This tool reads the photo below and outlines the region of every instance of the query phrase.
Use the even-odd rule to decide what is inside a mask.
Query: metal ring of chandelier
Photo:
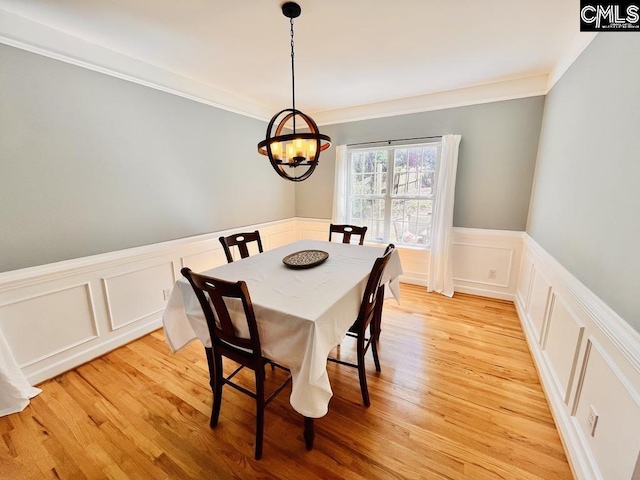
[[[330,147],[331,141],[329,136],[319,133],[317,125],[311,117],[296,109],[284,109],[273,116],[267,128],[267,138],[258,144],[258,152],[268,157],[273,168],[282,178],[296,182],[306,180],[313,172],[318,164],[320,152]],[[285,125],[295,116],[302,119],[307,125],[309,132],[300,132],[282,135]],[[292,168],[296,169],[300,167],[308,167],[299,175],[290,175],[287,169]]]

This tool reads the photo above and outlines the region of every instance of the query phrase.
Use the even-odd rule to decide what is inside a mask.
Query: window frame
[[[432,212],[435,207],[436,187],[440,164],[442,144],[440,139],[439,141],[379,146],[375,146],[355,148],[347,147],[346,175],[345,210],[345,223],[352,223],[352,203],[354,199],[369,199],[384,200],[384,229],[383,240],[367,240],[372,243],[389,243],[391,239],[392,217],[392,200],[432,200]],[[395,150],[427,147],[436,147],[436,158],[432,190],[429,195],[393,194],[392,192],[395,173]],[[353,154],[359,152],[368,152],[371,151],[387,151],[386,194],[352,194],[353,180],[352,170],[353,160]],[[431,233],[428,244],[407,243],[396,240],[397,245],[410,248],[431,249]]]

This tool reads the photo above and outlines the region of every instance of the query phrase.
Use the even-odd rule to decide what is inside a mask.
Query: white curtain
[[[431,246],[428,279],[428,292],[435,291],[451,298],[454,292],[453,285],[451,242],[456,175],[458,159],[459,144],[461,139],[461,135],[443,135],[442,140],[441,156],[436,184],[436,191],[432,216]]]
[[[337,224],[343,224],[346,220],[346,177],[347,155],[347,145],[340,145],[335,148],[336,152],[334,188],[332,223]]]

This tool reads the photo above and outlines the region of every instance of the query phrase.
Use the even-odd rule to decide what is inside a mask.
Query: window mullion
[[[385,242],[390,242],[391,234],[391,214],[392,210],[391,205],[391,189],[393,184],[394,168],[394,149],[390,147],[387,151],[387,184],[385,200],[384,236]]]

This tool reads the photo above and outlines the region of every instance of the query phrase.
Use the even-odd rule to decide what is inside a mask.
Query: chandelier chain
[[[291,48],[291,61],[292,83],[292,107],[294,111],[293,114],[293,133],[296,133],[295,96],[295,81],[294,48],[294,25],[293,18],[290,18],[290,26]]]

